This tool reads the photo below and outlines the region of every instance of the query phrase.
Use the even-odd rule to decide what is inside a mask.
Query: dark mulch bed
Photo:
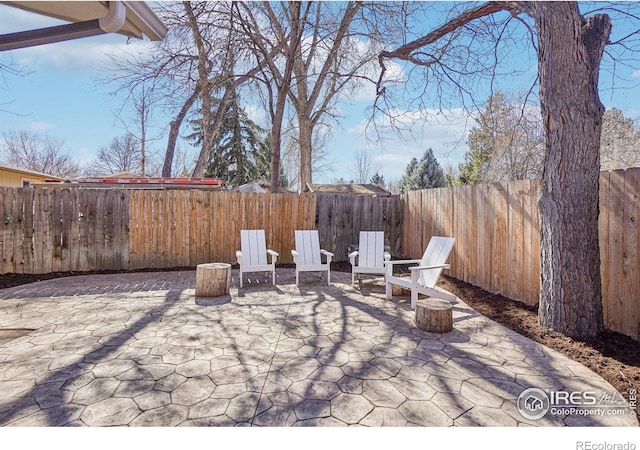
[[[584,365],[605,379],[622,394],[627,394],[631,389],[640,390],[640,343],[622,334],[610,331],[603,332],[596,338],[583,341],[575,340],[560,333],[552,331],[540,325],[537,320],[537,307],[530,307],[502,296],[490,293],[480,288],[453,278],[443,275],[438,285],[457,296],[478,312],[524,336],[555,350]],[[640,409],[636,405],[636,413],[640,413]]]
[[[537,323],[537,309],[489,292],[477,287],[450,277],[443,275],[439,285],[456,295],[478,312],[524,336],[555,350],[584,365],[604,378],[621,393],[626,394],[631,389],[640,390],[640,343],[624,335],[609,331],[601,333],[597,338],[584,341],[578,341],[543,327]],[[0,289],[49,279],[86,274],[74,272],[58,272],[38,275],[22,274],[8,274],[0,275]],[[332,270],[350,272],[350,264],[345,263],[332,263]],[[101,271],[92,273],[123,273],[128,271]],[[170,270],[194,270],[194,267],[181,267]],[[159,269],[135,270],[135,272],[151,272]],[[277,267],[295,267],[291,263]],[[640,408],[636,407],[636,412],[640,413]]]

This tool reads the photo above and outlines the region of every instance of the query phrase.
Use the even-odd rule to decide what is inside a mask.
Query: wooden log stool
[[[221,263],[207,263],[197,265],[196,272],[196,286],[195,293],[196,297],[217,297],[229,294],[230,276],[231,270],[231,264]]]
[[[443,333],[449,332],[453,329],[452,306],[448,301],[431,298],[420,301],[416,304],[416,313],[415,317],[416,325],[421,329],[428,332]]]

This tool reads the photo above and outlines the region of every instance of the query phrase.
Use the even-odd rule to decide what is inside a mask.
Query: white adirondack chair
[[[433,236],[430,241],[421,260],[408,260],[390,261],[384,262],[387,268],[385,285],[386,287],[386,299],[392,299],[392,285],[398,285],[406,289],[411,289],[411,308],[415,310],[418,294],[421,294],[449,301],[453,303],[457,301],[455,296],[436,288],[436,284],[443,269],[451,267],[446,262],[454,244],[455,238]],[[413,263],[420,264],[416,267],[410,267],[411,275],[411,279],[393,276],[393,266],[399,264],[410,264]]]
[[[265,234],[264,230],[241,230],[241,250],[236,252],[237,261],[240,267],[240,288],[243,288],[243,274],[250,272],[272,272],[273,285],[275,286],[275,265],[279,254],[272,250],[266,248]],[[267,254],[271,255],[271,263],[267,263]]]
[[[348,255],[352,268],[352,286],[355,285],[356,274],[385,275],[386,271],[384,262],[391,260],[391,255],[384,251],[384,232],[376,231],[361,231],[359,237],[359,246],[357,251],[353,251]]]
[[[295,241],[296,249],[291,251],[296,268],[296,286],[299,286],[299,273],[307,271],[327,271],[327,284],[330,285],[330,264],[334,253],[332,253],[320,248],[318,230],[295,230]],[[326,263],[322,264],[321,258],[323,254],[326,258]]]

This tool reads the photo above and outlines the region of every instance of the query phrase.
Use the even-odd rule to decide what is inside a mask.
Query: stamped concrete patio
[[[79,276],[41,282],[0,291],[0,329],[32,329],[26,335],[0,343],[0,424],[7,426],[337,426],[519,426],[635,426],[639,423],[628,411],[623,416],[546,416],[539,420],[526,420],[516,408],[516,398],[528,387],[614,393],[614,388],[588,369],[481,316],[461,302],[454,306],[454,331],[443,335],[424,332],[415,327],[407,296],[385,301],[383,284],[366,280],[362,291],[350,287],[350,274],[334,272],[330,288],[313,274],[303,274],[300,289],[295,288],[293,269],[279,269],[277,288],[259,278],[238,291],[237,271],[233,270],[231,296],[216,298],[194,298],[195,271]]]

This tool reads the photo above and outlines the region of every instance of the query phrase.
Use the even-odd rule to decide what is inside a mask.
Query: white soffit
[[[46,16],[76,24],[83,22],[93,21],[107,17],[110,11],[109,3],[121,3],[126,12],[126,19],[116,33],[142,39],[143,35],[154,41],[163,39],[167,32],[167,28],[146,3],[141,1],[123,1],[119,2],[97,1],[0,1],[3,4]],[[39,42],[33,45],[39,45],[47,42]],[[96,34],[102,33],[98,29]]]

